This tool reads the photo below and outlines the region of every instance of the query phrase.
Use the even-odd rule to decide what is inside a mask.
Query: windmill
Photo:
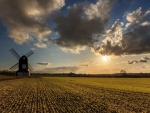
[[[27,53],[21,57],[18,55],[16,51],[12,48],[10,51],[17,59],[19,62],[14,65],[10,68],[10,70],[14,70],[18,68],[18,71],[16,71],[16,76],[24,75],[29,76],[30,76],[30,72],[28,72],[33,70],[33,69],[29,63],[28,62],[28,57],[32,55],[33,53],[33,51],[32,50]]]

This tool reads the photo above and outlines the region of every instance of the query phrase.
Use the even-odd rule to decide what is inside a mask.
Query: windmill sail
[[[19,60],[20,58],[20,57],[14,49],[13,48],[9,51]]]
[[[28,63],[28,68],[30,71],[34,71],[33,70],[32,66]]]
[[[19,63],[16,64],[10,68],[10,70],[14,70],[18,68],[19,64],[18,66]]]
[[[32,50],[27,53],[24,55],[27,57],[31,56],[34,52]]]
[[[30,76],[30,72],[28,72],[33,70],[32,66],[28,63],[28,57],[32,55],[33,53],[33,51],[30,51],[24,55],[20,57],[14,49],[13,48],[9,51],[19,60],[19,62],[11,67],[10,70],[16,70],[18,67],[18,72],[17,70],[15,75],[18,76],[22,75],[20,76],[25,75]]]

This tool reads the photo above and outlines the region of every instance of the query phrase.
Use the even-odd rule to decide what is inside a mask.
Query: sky
[[[30,64],[33,68],[33,72],[50,73],[68,73],[72,72],[77,73],[96,74],[103,73],[119,73],[122,69],[129,73],[150,73],[150,4],[150,0],[10,0],[0,0],[0,70],[7,70],[19,61],[9,51],[12,47],[21,57],[31,50],[35,53],[29,57],[28,60]]]

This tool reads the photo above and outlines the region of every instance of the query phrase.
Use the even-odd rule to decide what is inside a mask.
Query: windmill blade
[[[27,53],[24,55],[27,57],[31,56],[34,52],[32,50]]]
[[[30,71],[34,71],[33,70],[32,66],[28,63],[28,68]]]
[[[18,63],[16,64],[9,69],[12,70],[16,70],[14,69],[18,68],[18,64],[20,63]]]
[[[14,49],[13,48],[9,51],[19,60],[20,58],[20,57]]]

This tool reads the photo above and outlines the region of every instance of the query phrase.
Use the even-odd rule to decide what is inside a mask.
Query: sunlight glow
[[[102,60],[105,61],[107,61],[111,58],[108,56],[102,56]]]

